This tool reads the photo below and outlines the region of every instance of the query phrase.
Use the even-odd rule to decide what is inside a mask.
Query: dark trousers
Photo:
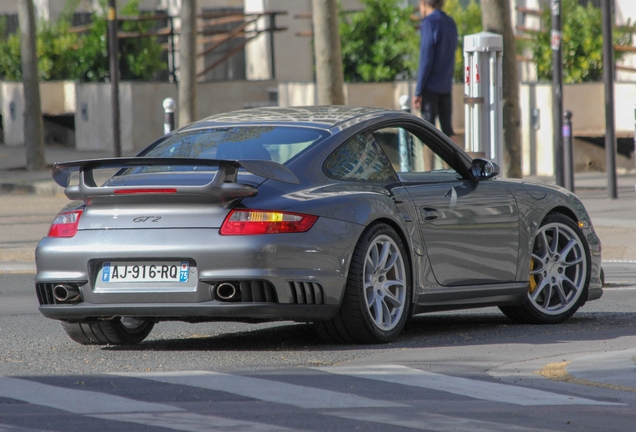
[[[446,93],[440,94],[424,91],[422,95],[422,103],[421,114],[423,119],[435,125],[437,117],[439,117],[440,126],[443,133],[449,137],[455,134],[452,127],[452,93]]]

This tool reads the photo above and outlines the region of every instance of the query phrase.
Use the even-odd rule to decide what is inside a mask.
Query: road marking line
[[[293,430],[279,426],[231,419],[208,415],[200,415],[192,413],[184,413],[173,412],[169,413],[135,413],[95,415],[91,417],[109,420],[126,422],[190,432],[263,432],[290,431]]]
[[[256,378],[205,371],[179,371],[181,372],[133,373],[114,373],[114,375],[151,380],[171,384],[182,385],[220,391],[264,401],[290,405],[302,408],[325,409],[352,408],[373,408],[402,407],[406,405],[386,401],[371,399],[355,395]]]
[[[603,402],[522,387],[449,376],[433,373],[398,365],[380,365],[376,366],[340,366],[311,368],[330,373],[375,380],[397,384],[423,388],[446,392],[478,399],[526,406],[537,405],[623,405],[625,404]]]
[[[613,263],[630,264],[636,264],[636,261],[632,260],[603,260],[602,262],[603,264],[608,263]]]
[[[48,432],[48,431],[41,429],[26,428],[17,426],[13,426],[5,424],[0,424],[0,432]]]
[[[4,377],[0,377],[0,396],[7,398],[19,400],[33,404],[45,406],[77,414],[127,413],[132,412],[152,412],[183,411],[179,408],[167,405],[138,401],[131,399],[92,391],[78,390],[52,386],[27,380]]]
[[[184,411],[180,408],[169,405],[145,402],[108,394],[91,391],[70,389],[62,387],[56,387],[27,380],[4,377],[0,377],[0,396],[11,399],[19,400],[36,405],[45,406],[63,411],[95,418],[155,426],[171,429],[192,432],[261,431],[286,431],[291,430],[280,426],[197,414]]]
[[[420,430],[442,432],[464,432],[468,431],[475,432],[550,432],[544,429],[529,428],[507,424],[453,417],[436,414],[420,413],[414,415],[369,413],[329,412],[329,415],[357,421],[365,421]]]

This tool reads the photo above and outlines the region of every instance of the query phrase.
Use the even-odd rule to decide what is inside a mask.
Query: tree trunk
[[[197,31],[196,12],[197,4],[196,0],[182,0],[181,10],[180,55],[178,94],[178,123],[180,128],[197,120],[196,109],[196,89],[197,85],[196,76],[196,39]]]
[[[116,0],[108,0],[108,54],[110,82],[112,123],[113,137],[114,157],[122,157],[121,136],[121,130],[119,92],[119,58],[118,25],[116,4]]]
[[[516,44],[511,22],[510,0],[481,0],[483,30],[503,35],[503,74],[502,78],[503,92],[503,118],[504,140],[504,160],[507,177],[522,178],[521,153],[521,120],[519,98],[519,84],[518,67],[516,59]]]
[[[18,13],[21,38],[21,48],[22,78],[25,104],[24,119],[24,136],[26,151],[26,167],[28,171],[40,170],[46,168],[44,149],[43,121],[41,109],[41,103],[36,46],[36,26],[34,14],[34,6],[32,0],[18,0]]]
[[[313,0],[313,25],[317,92],[319,105],[345,105],[344,90],[344,81],[340,39],[338,13],[336,0]]]

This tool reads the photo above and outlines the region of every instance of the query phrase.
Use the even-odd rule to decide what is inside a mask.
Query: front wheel
[[[530,274],[528,299],[522,306],[509,306],[500,308],[505,315],[519,323],[560,323],[571,317],[586,300],[591,270],[589,249],[586,239],[577,224],[565,215],[553,213],[547,216],[535,236],[530,263]]]
[[[314,323],[315,327],[325,340],[342,343],[385,343],[394,340],[401,332],[408,316],[411,303],[410,267],[405,248],[402,241],[394,229],[384,224],[378,224],[367,229],[361,237],[353,253],[346,287],[340,310],[333,320]]]
[[[147,337],[154,327],[154,323],[150,321],[138,319],[130,317],[119,317],[111,320],[100,321],[85,323],[72,323],[63,321],[62,326],[69,337],[75,341],[83,345],[132,345],[140,343]]]

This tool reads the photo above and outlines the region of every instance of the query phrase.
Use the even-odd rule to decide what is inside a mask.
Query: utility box
[[[486,32],[464,36],[464,73],[465,89],[464,93],[465,111],[465,141],[466,149],[474,157],[481,157],[495,161],[503,168],[503,150],[502,71],[503,37],[497,34]]]

